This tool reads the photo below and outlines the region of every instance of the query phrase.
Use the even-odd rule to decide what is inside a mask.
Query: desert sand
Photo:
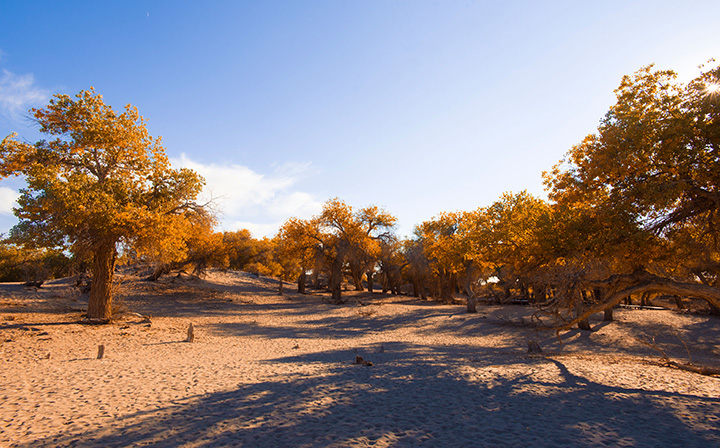
[[[720,446],[720,378],[662,366],[657,346],[674,360],[720,368],[720,318],[668,310],[616,310],[614,323],[592,320],[593,333],[570,331],[560,336],[530,324],[531,307],[479,305],[478,314],[466,314],[464,306],[439,304],[410,297],[348,292],[346,305],[324,304],[322,294],[297,295],[288,284],[284,297],[276,295],[277,281],[236,272],[212,272],[203,281],[169,276],[153,284],[132,276],[120,277],[119,298],[123,309],[150,316],[150,321],[129,313],[110,325],[95,326],[78,324],[87,299],[66,281],[53,281],[36,290],[16,284],[0,284],[0,447],[109,447],[144,446],[167,447],[313,447],[350,446],[401,447],[566,446],[701,447]],[[537,341],[544,352],[528,354],[528,341]],[[194,326],[195,342],[185,342],[190,322]],[[372,367],[354,363],[357,355],[373,363]],[[99,344],[105,346],[103,359],[97,359]]]

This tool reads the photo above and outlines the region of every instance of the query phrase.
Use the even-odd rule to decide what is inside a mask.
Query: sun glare
[[[708,84],[705,88],[705,94],[708,95],[713,95],[720,94],[720,84],[716,83],[711,83],[713,84]]]

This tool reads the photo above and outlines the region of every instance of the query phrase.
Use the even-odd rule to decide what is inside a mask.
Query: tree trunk
[[[298,279],[298,293],[303,294],[305,294],[306,288],[306,279],[307,275],[305,270],[306,269],[302,268],[301,273]]]
[[[588,331],[592,331],[588,318],[586,318],[581,320],[577,323],[580,330]],[[580,299],[575,305],[575,313],[577,317],[583,315],[584,307],[583,301],[581,297]]]
[[[533,296],[534,302],[538,302],[542,303],[546,301],[548,297],[546,293],[546,287],[543,285],[533,286]]]
[[[521,299],[526,300],[530,303],[530,296],[529,289],[526,284],[522,283],[521,282],[520,288]]]
[[[451,301],[453,297],[452,275],[444,272],[440,274],[439,282],[440,280],[440,299],[446,303]]]
[[[155,267],[153,272],[150,276],[145,279],[148,281],[157,281],[163,275],[169,273],[171,269],[171,265],[168,263],[162,263]]]
[[[650,292],[646,292],[641,295],[640,307],[646,307],[651,305],[649,300]]]
[[[467,307],[467,312],[470,313],[476,313],[477,311],[476,307],[477,303],[477,300],[475,296],[472,296],[468,298]]]
[[[283,296],[283,280],[281,279],[279,279],[278,290],[278,294],[279,296]]]
[[[351,272],[353,280],[355,290],[358,291],[364,291],[364,289],[362,283],[362,274],[360,269],[352,268],[351,267]]]
[[[604,321],[612,321],[614,320],[613,313],[613,309],[612,307],[604,310],[603,322]]]
[[[602,289],[598,288],[593,288],[593,294],[595,303],[602,303],[603,299],[603,293]],[[608,322],[613,321],[613,308],[611,307],[604,310],[603,320]]]
[[[330,285],[331,299],[332,303],[337,304],[342,303],[341,293],[342,273],[342,259],[337,257],[332,264],[330,279]]]
[[[102,243],[96,250],[93,258],[92,271],[93,277],[90,292],[87,315],[88,319],[98,319],[109,320],[112,315],[112,285],[116,252],[115,241]]]
[[[474,293],[473,294],[472,287],[472,281],[474,277],[475,270],[475,264],[471,263],[466,266],[465,275],[464,288],[464,292],[468,297],[472,297]]]
[[[374,272],[372,271],[368,271],[366,274],[368,286],[368,292],[373,293],[374,283],[373,285],[373,280]]]
[[[678,309],[682,310],[685,309],[685,306],[683,302],[681,297],[677,295],[673,295],[674,299],[678,308]]]

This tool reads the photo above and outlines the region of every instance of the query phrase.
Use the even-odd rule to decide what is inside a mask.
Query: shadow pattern
[[[720,399],[683,394],[603,385],[575,375],[558,359],[515,356],[490,348],[480,351],[471,346],[430,347],[397,342],[363,347],[363,356],[375,363],[372,367],[351,364],[353,353],[347,350],[337,350],[287,357],[266,362],[318,366],[323,375],[303,373],[251,384],[240,384],[234,389],[177,400],[159,408],[123,416],[83,433],[70,432],[16,446],[103,447],[152,446],[157,447],[191,446],[196,447],[250,446],[255,447],[343,447],[347,446],[440,447],[529,446],[543,447],[604,446],[661,447],[699,447],[720,446]],[[474,377],[462,369],[468,366],[519,372],[515,376]],[[528,374],[536,368],[549,365],[557,369],[561,382],[542,382]]]

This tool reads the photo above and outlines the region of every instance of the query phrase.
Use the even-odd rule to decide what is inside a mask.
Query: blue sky
[[[380,205],[398,217],[400,235],[410,235],[413,226],[444,211],[471,210],[491,204],[505,192],[525,190],[544,197],[541,173],[556,164],[571,146],[593,131],[611,104],[621,77],[651,63],[678,71],[683,80],[698,75],[698,65],[720,55],[720,1],[455,1],[451,0],[321,1],[80,1],[66,2],[5,0],[0,3],[0,138],[14,131],[29,142],[42,138],[27,117],[29,107],[42,107],[53,93],[73,94],[92,86],[118,109],[129,103],[138,107],[152,135],[161,137],[174,165],[194,168],[207,178],[206,195],[214,197],[220,211],[220,230],[250,229],[257,236],[272,235],[289,216],[312,217],[326,200],[338,196],[353,206]],[[0,233],[16,223],[10,209],[22,181],[11,179],[0,182]]]

